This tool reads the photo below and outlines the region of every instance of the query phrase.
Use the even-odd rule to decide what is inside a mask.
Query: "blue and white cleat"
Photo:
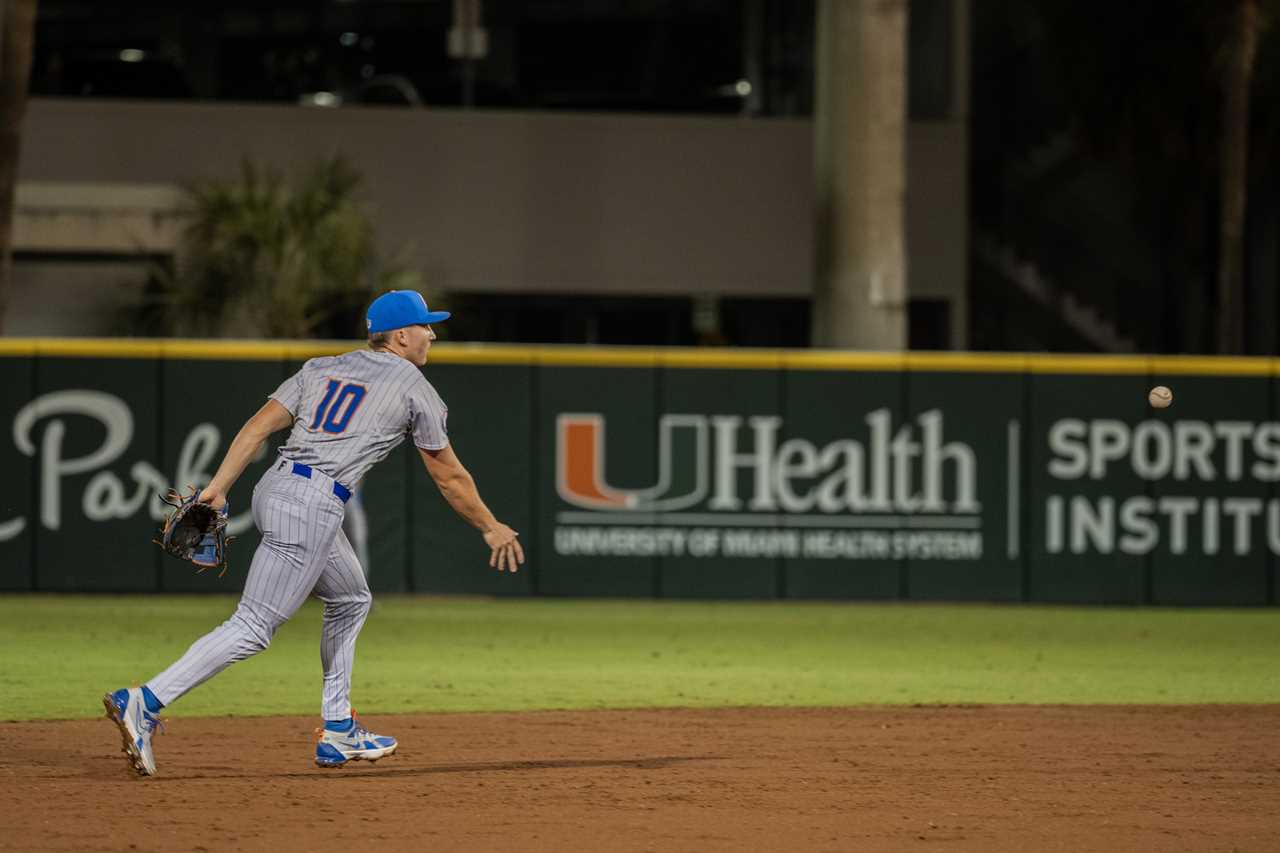
[[[123,751],[138,774],[145,776],[155,775],[156,767],[152,744],[152,738],[156,729],[162,725],[159,716],[147,710],[141,688],[135,687],[117,690],[103,696],[103,702],[107,717],[115,722],[121,733],[123,741]]]
[[[363,727],[358,720],[353,717],[353,727],[347,732],[337,732],[322,728],[318,730],[319,737],[316,749],[316,764],[320,767],[329,768],[342,766],[350,761],[363,760],[372,762],[394,753],[399,745],[395,738],[374,734]]]

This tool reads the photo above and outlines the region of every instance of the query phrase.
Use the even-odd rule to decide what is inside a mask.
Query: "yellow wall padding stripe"
[[[430,362],[442,364],[554,366],[577,367],[657,367],[695,369],[784,369],[788,370],[962,372],[1168,376],[1193,375],[1222,376],[1280,376],[1280,358],[1248,357],[1111,355],[1065,355],[1026,353],[885,352],[735,348],[683,348],[501,345],[441,342],[433,347]],[[0,357],[153,358],[219,360],[300,360],[362,348],[364,341],[295,341],[92,338],[0,338]]]
[[[1162,376],[1188,375],[1251,376],[1271,376],[1280,371],[1280,361],[1272,358],[1252,357],[1178,356],[1084,356],[1028,355],[1028,370],[1037,373],[1083,374],[1118,374]]]

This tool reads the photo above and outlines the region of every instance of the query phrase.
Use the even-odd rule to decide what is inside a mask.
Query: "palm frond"
[[[421,275],[403,265],[383,262],[378,256],[375,229],[369,213],[358,197],[363,177],[346,159],[335,156],[307,167],[292,183],[279,171],[244,158],[236,180],[204,180],[185,187],[182,215],[186,218],[176,265],[159,276],[167,306],[171,334],[306,337],[334,321],[336,311],[366,299],[393,280],[403,286],[421,287]]]

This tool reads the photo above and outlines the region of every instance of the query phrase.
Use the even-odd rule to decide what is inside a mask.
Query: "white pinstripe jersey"
[[[356,487],[369,470],[411,434],[417,448],[439,450],[447,446],[447,407],[416,365],[392,353],[358,349],[339,356],[314,358],[306,362],[300,371],[285,381],[270,397],[284,406],[294,417],[293,429],[279,453],[286,458],[315,468],[348,487]]]

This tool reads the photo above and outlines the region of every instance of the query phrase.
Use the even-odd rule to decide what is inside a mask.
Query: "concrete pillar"
[[[816,279],[814,292],[813,341],[815,346],[899,351],[907,346],[907,278],[905,244],[905,194],[906,68],[907,0],[817,0],[815,76]]]

